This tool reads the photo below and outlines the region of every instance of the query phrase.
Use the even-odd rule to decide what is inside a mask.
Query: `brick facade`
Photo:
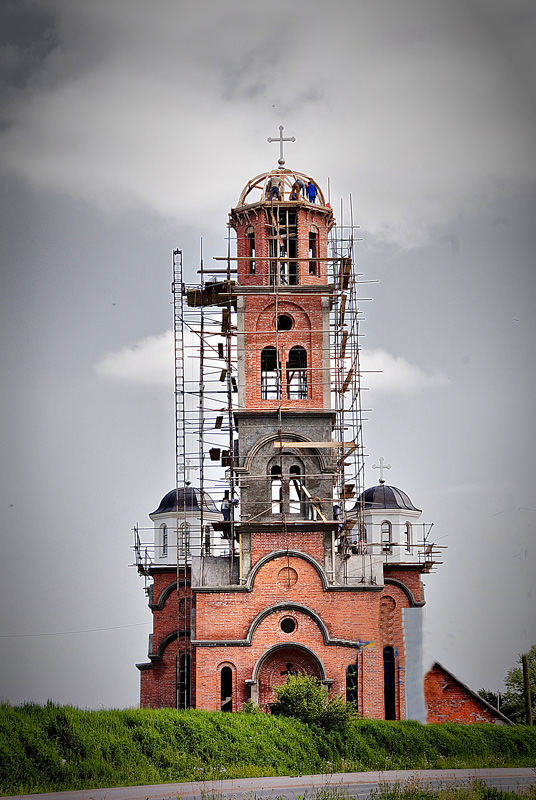
[[[503,725],[512,724],[505,716],[477,694],[470,689],[441,665],[436,662],[425,676],[425,696],[427,708],[427,723],[435,723],[456,722],[465,724],[488,723]]]

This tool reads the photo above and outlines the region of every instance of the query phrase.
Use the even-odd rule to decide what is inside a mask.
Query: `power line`
[[[152,621],[148,622],[109,627],[90,629],[85,629],[70,631],[47,632],[39,633],[24,633],[0,635],[0,639],[7,638],[33,637],[42,636],[46,636],[67,635],[91,632],[96,632],[114,630],[143,626],[144,625],[152,625]]]

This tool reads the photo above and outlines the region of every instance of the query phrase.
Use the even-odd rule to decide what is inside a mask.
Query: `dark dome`
[[[421,511],[415,507],[407,494],[398,488],[384,484],[381,484],[376,486],[366,489],[362,496],[365,509],[400,509],[414,511]]]
[[[201,511],[201,490],[189,486],[184,488],[174,489],[167,493],[162,499],[158,508],[151,514],[156,514],[187,510],[190,511]],[[203,510],[207,512],[215,513],[219,513],[211,497],[205,491]]]

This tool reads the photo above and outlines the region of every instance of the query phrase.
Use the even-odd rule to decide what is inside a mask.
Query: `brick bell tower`
[[[155,617],[149,664],[142,664],[142,704],[236,711],[251,699],[267,711],[275,700],[273,688],[295,672],[314,675],[334,693],[354,702],[367,717],[398,719],[422,716],[421,611],[424,604],[420,575],[433,565],[425,534],[417,535],[418,511],[404,493],[381,480],[379,486],[364,492],[358,336],[357,278],[353,264],[353,221],[347,228],[347,237],[337,236],[333,211],[315,179],[285,167],[281,127],[279,167],[248,181],[229,217],[229,229],[237,234],[234,255],[229,245],[225,269],[199,271],[219,273],[198,286],[188,288],[180,271],[175,272],[177,412],[177,488],[166,496],[166,524],[175,531],[166,542],[166,562],[146,563],[140,571],[153,580],[149,601]],[[198,380],[195,435],[200,485],[195,493],[198,525],[189,525],[189,542],[179,545],[186,515],[186,490],[180,485],[195,448],[188,427],[187,339],[183,331],[195,329],[200,338],[191,351],[200,352],[202,377]],[[222,363],[212,405],[208,398],[214,358]],[[155,512],[154,552],[161,548],[161,513]],[[207,490],[223,498],[219,520]],[[227,446],[214,447],[216,436],[229,435]],[[180,622],[186,600],[191,603],[187,620]],[[226,479],[208,477],[216,466]],[[221,313],[221,328],[215,331],[215,315]]]

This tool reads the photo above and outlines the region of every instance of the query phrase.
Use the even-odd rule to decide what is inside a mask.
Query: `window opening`
[[[347,666],[346,669],[346,703],[353,703],[357,706],[358,695],[357,672],[357,666],[355,663]]]
[[[278,331],[284,331],[291,330],[293,326],[293,319],[288,315],[284,314],[278,316],[277,320],[277,324],[276,326]]]
[[[233,673],[230,667],[226,666],[222,668],[220,676],[220,686],[221,690],[220,694],[221,702],[221,710],[227,712],[232,712]]]
[[[298,285],[298,268],[297,261],[293,260],[297,258],[297,217],[295,209],[282,208],[273,213],[273,217],[275,224],[270,226],[268,231],[269,245],[269,255],[271,259],[281,258],[280,264],[275,260],[270,260],[270,284],[291,285]]]
[[[395,664],[394,649],[388,646],[384,648],[383,652],[384,666],[384,708],[386,720],[396,720],[396,704],[395,700],[396,696],[395,675]]]
[[[383,521],[381,526],[382,544],[382,552],[387,553],[391,553],[392,539],[392,532],[391,523],[387,521]]]
[[[294,632],[296,628],[296,623],[294,619],[287,617],[282,620],[280,624],[281,630],[286,633],[289,634]]]
[[[318,258],[318,233],[316,228],[309,232],[309,258],[314,259]],[[318,267],[318,262],[314,260],[309,262],[309,275],[317,275]]]
[[[272,514],[282,514],[282,485],[281,470],[279,466],[272,466],[271,471],[271,506]]]
[[[406,522],[405,527],[405,550],[408,554],[412,552],[412,526],[410,522]]]
[[[287,399],[307,399],[307,354],[304,348],[300,346],[294,346],[289,353],[289,359],[287,363]]]
[[[168,529],[166,524],[161,524],[161,556],[167,556],[168,552]]]
[[[290,474],[289,487],[289,514],[301,514],[301,497],[302,493],[301,482],[301,471],[299,466],[291,466],[289,473]]]
[[[191,707],[191,663],[189,654],[184,654],[180,656],[179,673],[179,686],[178,709],[187,709]]]
[[[210,525],[205,525],[204,532],[204,554],[208,556],[211,551],[211,529]]]
[[[255,272],[255,235],[254,230],[251,226],[246,230],[247,248],[248,255],[251,260],[249,262],[249,274],[254,276]]]
[[[275,347],[265,347],[261,353],[261,399],[281,399],[280,365]]]

